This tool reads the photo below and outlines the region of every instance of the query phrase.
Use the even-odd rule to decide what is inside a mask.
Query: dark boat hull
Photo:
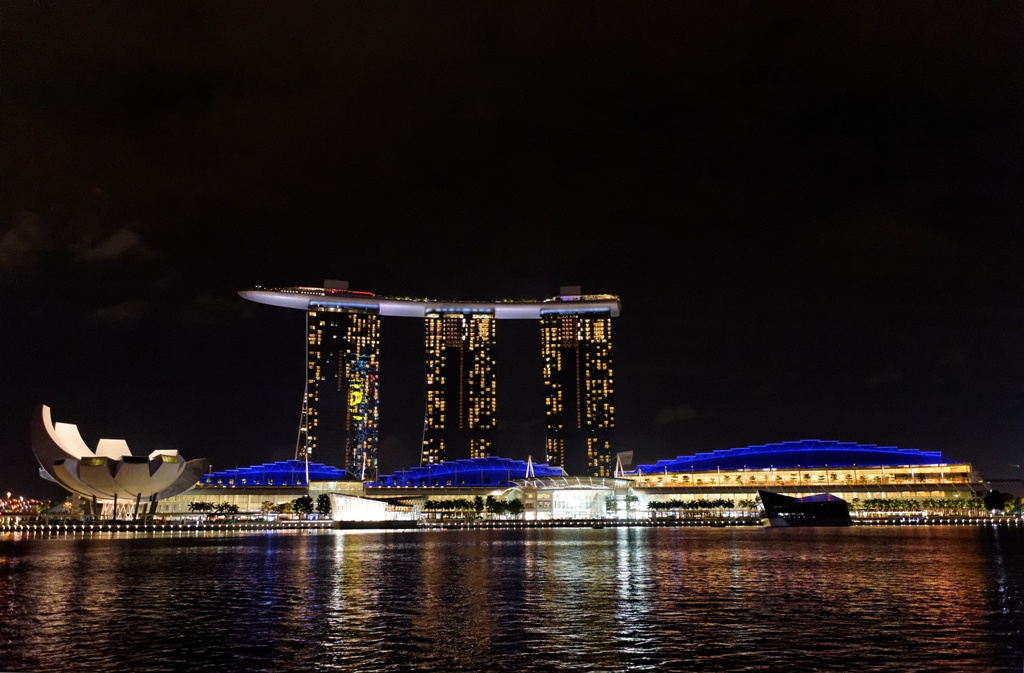
[[[333,527],[337,529],[371,530],[376,529],[396,530],[401,529],[413,529],[417,528],[419,524],[416,520],[388,520],[384,521],[335,521]]]
[[[803,498],[796,498],[766,491],[758,490],[763,506],[762,525],[774,527],[835,527],[852,525],[848,504],[844,500],[829,494],[818,494]]]

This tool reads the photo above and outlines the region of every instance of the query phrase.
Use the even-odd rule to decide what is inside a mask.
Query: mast
[[[424,465],[424,460],[426,453],[426,432],[429,421],[429,414],[430,400],[427,382],[429,374],[429,363],[425,357],[424,362],[424,374],[423,378],[424,384],[424,402],[423,421],[421,433],[420,456],[420,465]]]
[[[307,397],[308,393],[304,390],[301,408],[299,427],[297,435],[295,459],[300,459],[308,453],[308,447],[306,446],[308,439],[308,420]]]

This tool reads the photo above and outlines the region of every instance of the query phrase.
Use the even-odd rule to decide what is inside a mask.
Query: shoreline
[[[117,521],[93,522],[36,522],[0,523],[0,533],[16,533],[46,535],[80,535],[102,533],[194,533],[224,531],[252,532],[279,531],[375,530],[410,531],[495,530],[554,528],[691,527],[710,528],[762,528],[760,518],[725,518],[698,519],[659,519],[637,520],[616,519],[596,520],[564,520],[518,521],[508,520],[461,522],[446,521],[424,522],[393,521],[389,522],[299,521],[271,522],[171,522],[141,523]],[[916,517],[897,516],[853,517],[853,526],[976,526],[1024,527],[1024,517],[1017,515],[996,516],[950,516]]]

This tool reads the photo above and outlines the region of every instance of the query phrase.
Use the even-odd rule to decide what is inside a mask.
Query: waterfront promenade
[[[372,522],[337,522],[329,520],[247,521],[203,521],[139,523],[127,521],[72,522],[0,521],[0,533],[24,533],[50,535],[73,535],[107,533],[187,533],[213,531],[320,531],[336,529],[393,529],[439,531],[448,530],[497,530],[551,528],[685,527],[692,528],[762,527],[758,517],[705,517],[699,518],[613,519],[505,520],[473,521],[469,522],[448,520],[420,521],[417,525],[397,526],[381,523],[379,527]],[[853,516],[853,526],[976,526],[1024,527],[1024,517],[1019,515],[975,516]]]

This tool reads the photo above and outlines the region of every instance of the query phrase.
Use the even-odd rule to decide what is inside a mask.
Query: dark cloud
[[[865,384],[868,388],[888,386],[902,381],[905,378],[902,372],[894,368],[889,368],[874,375],[868,378]]]
[[[145,301],[135,299],[123,301],[115,305],[100,308],[91,312],[88,316],[90,320],[102,323],[126,324],[139,322],[145,319],[148,313],[148,307]]]
[[[665,408],[660,410],[654,418],[654,425],[677,425],[689,422],[697,418],[697,412],[692,406],[684,403],[672,408]]]
[[[123,227],[109,233],[105,233],[98,238],[91,236],[84,236],[73,243],[73,250],[75,259],[85,263],[98,263],[109,264],[127,260],[136,261],[146,260],[153,257],[154,253],[145,243],[139,233],[130,227]]]
[[[214,327],[231,323],[238,322],[251,313],[251,308],[245,303],[240,301],[234,296],[217,296],[205,294],[196,297],[183,306],[177,316],[176,321],[185,325],[201,327]]]
[[[10,222],[0,237],[0,277],[7,276],[32,269],[40,262],[40,256],[54,248],[51,233],[38,215],[27,211],[18,211],[12,215]]]
[[[87,214],[79,213],[70,218],[58,210],[42,214],[22,209],[12,214],[8,225],[0,234],[0,277],[9,280],[41,274],[57,277],[70,270],[81,270],[88,267],[123,268],[127,264],[140,264],[154,260],[159,255],[146,241],[136,225],[121,225],[98,221]]]

